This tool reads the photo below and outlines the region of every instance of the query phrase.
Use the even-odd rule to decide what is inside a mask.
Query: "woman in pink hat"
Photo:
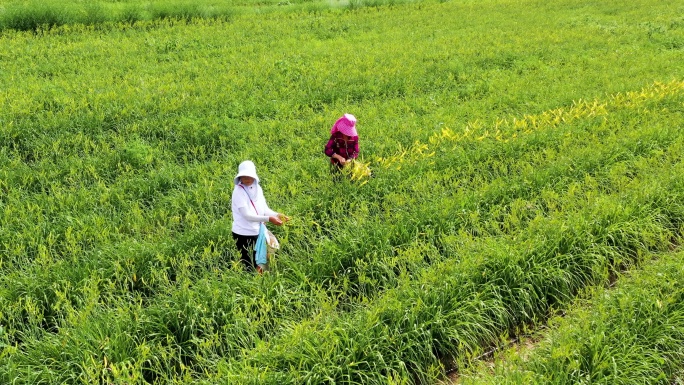
[[[359,151],[359,139],[356,128],[356,118],[350,114],[345,114],[337,120],[332,127],[330,138],[325,147],[324,153],[330,158],[331,165],[335,166],[333,170],[339,170],[344,167],[347,162],[358,157]]]

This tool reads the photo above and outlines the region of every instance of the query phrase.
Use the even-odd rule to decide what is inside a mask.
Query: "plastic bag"
[[[267,255],[269,257],[271,257],[275,252],[277,250],[280,248],[279,242],[275,236],[270,230],[266,230]]]
[[[255,255],[256,269],[259,274],[262,274],[266,271],[268,271],[268,265],[276,250],[280,248],[279,242],[270,230],[266,229],[265,225],[262,222],[255,249]]]

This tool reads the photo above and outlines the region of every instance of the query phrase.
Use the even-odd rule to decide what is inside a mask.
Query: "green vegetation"
[[[198,19],[216,19],[222,21],[228,21],[239,14],[250,14],[304,12],[316,12],[337,8],[356,9],[360,7],[390,5],[412,2],[413,0],[234,0],[161,0],[153,1],[131,0],[78,0],[74,1],[52,0],[0,0],[0,30],[40,31],[60,26],[79,24],[93,26],[104,29],[108,29],[117,24],[132,24],[163,19],[187,22]]]
[[[0,30],[6,30],[35,31],[59,26],[76,24],[95,25],[103,25],[114,22],[132,23],[168,18],[189,20],[193,18],[220,18],[226,20],[238,9],[239,4],[222,1],[206,1],[202,2],[182,0],[156,1],[81,1],[35,0],[27,1],[13,0],[0,1]]]
[[[119,6],[151,7],[153,3],[115,2],[103,4],[107,28],[78,19],[50,28],[5,29],[0,36],[0,350],[0,383],[259,383],[429,383],[439,379],[447,366],[467,367],[482,352],[509,336],[543,323],[590,287],[607,283],[618,271],[638,269],[652,253],[664,253],[681,234],[683,226],[684,68],[684,6],[673,2],[642,0],[633,2],[461,0],[355,7],[241,13],[209,18],[167,17],[128,22],[117,20]],[[294,218],[286,227],[272,229],[282,242],[271,272],[260,277],[241,272],[230,232],[230,200],[237,164],[246,158],[255,161],[269,204]],[[358,116],[362,160],[372,166],[374,177],[364,184],[331,180],[323,151],[332,122],[345,111]],[[2,2],[5,11],[28,3]],[[176,9],[171,1],[153,5]]]
[[[532,350],[526,360],[515,350],[501,356],[495,366],[495,373],[477,378],[462,377],[460,383],[523,384],[558,384],[581,383],[630,384],[654,383],[671,384],[681,368],[681,363],[684,358],[684,300],[684,270],[682,266],[682,252],[658,255],[657,259],[638,272],[620,279],[615,289],[609,290],[602,289],[592,292],[591,300],[578,302],[566,317],[551,320],[554,329],[540,342],[532,346]]]

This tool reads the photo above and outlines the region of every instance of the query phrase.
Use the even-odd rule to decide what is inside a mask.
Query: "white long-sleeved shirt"
[[[268,222],[270,216],[276,216],[279,214],[269,208],[266,201],[261,188],[255,181],[251,186],[245,186],[241,184],[235,185],[232,195],[232,213],[233,219],[232,232],[240,235],[251,236],[255,236],[259,234],[259,226],[261,222]]]

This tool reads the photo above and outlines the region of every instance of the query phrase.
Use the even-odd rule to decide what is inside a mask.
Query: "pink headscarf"
[[[343,134],[351,137],[358,136],[356,129],[356,119],[353,115],[349,114],[345,114],[337,120],[334,124],[331,130],[331,135],[338,131]]]

